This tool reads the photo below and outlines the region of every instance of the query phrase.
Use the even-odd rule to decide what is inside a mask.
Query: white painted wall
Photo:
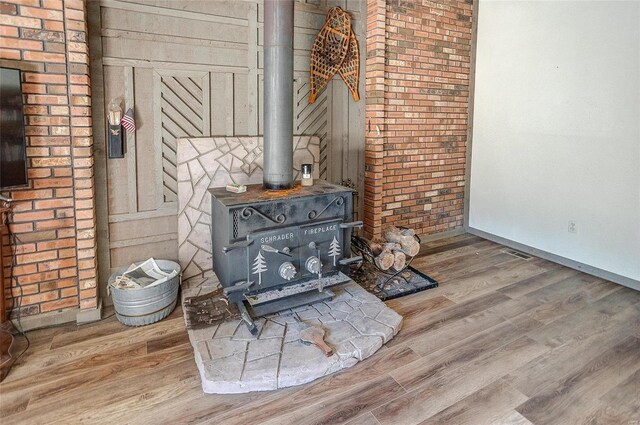
[[[479,9],[477,59],[471,170],[469,226],[501,237],[636,280],[640,280],[640,1],[480,1]],[[567,232],[570,219],[577,223],[577,234]]]

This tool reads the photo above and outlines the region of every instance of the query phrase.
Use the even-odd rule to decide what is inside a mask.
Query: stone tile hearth
[[[352,366],[372,355],[395,335],[401,327],[402,317],[360,286],[352,282],[331,289],[337,294],[333,300],[282,312],[256,321],[259,331],[257,338],[251,335],[241,320],[233,320],[202,329],[188,331],[190,340],[194,348],[196,363],[200,372],[204,393],[240,393],[269,390],[303,384]],[[301,342],[299,332],[305,328],[319,324],[325,331],[325,341],[334,349],[334,354],[327,358],[319,348]],[[219,286],[214,276],[209,279],[193,278],[183,283],[182,299],[211,292]]]

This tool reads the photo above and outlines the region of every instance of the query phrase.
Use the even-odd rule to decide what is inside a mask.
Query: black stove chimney
[[[293,187],[293,36],[294,0],[264,0],[264,154],[264,167],[263,188],[273,190],[289,189]]]

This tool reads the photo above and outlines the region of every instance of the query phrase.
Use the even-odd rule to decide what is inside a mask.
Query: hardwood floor
[[[439,281],[441,287],[387,302],[406,318],[401,333],[371,358],[347,370],[303,386],[271,392],[236,395],[204,395],[179,309],[162,322],[142,328],[126,328],[113,318],[83,326],[69,325],[29,332],[32,345],[0,386],[0,416],[2,424],[173,424],[190,423],[225,424],[467,424],[640,424],[640,292],[536,258],[523,259],[508,253],[506,247],[469,235],[427,244],[414,265]]]

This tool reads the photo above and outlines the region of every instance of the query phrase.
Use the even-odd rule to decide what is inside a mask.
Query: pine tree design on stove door
[[[335,236],[334,237],[329,247],[329,256],[333,258],[333,265],[335,268],[336,264],[336,257],[338,257],[339,256],[341,252],[339,243]]]
[[[255,259],[253,265],[253,274],[257,274],[258,276],[258,285],[262,287],[262,273],[266,272],[268,270],[266,265],[265,260],[260,251],[258,251],[258,254]]]

